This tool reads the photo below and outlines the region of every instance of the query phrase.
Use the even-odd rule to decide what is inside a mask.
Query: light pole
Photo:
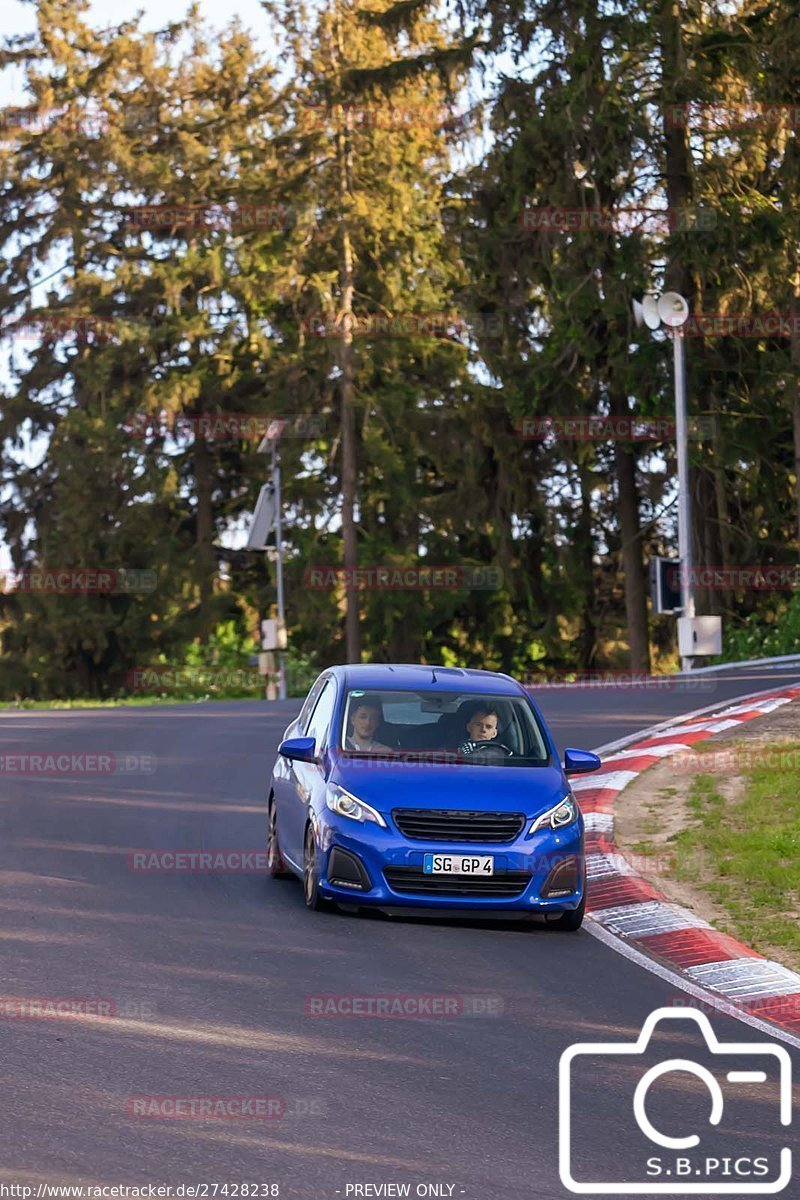
[[[258,454],[271,452],[271,478],[261,489],[255,509],[247,543],[247,549],[261,551],[274,549],[277,572],[277,621],[271,619],[262,621],[262,648],[266,653],[260,669],[269,676],[273,668],[272,654],[277,651],[278,661],[279,700],[286,699],[285,649],[286,645],[284,594],[281,498],[281,475],[279,451],[279,440],[285,425],[284,420],[273,420],[257,449]],[[267,688],[268,697],[272,683]],[[274,544],[271,539],[274,531]]]
[[[277,604],[279,626],[281,630],[285,629],[282,530],[281,495],[281,475],[278,445],[279,435],[272,438],[272,472],[275,507],[275,542],[276,564]],[[279,700],[286,700],[285,651],[281,650],[278,653],[279,675]]]
[[[678,550],[680,565],[682,612],[684,618],[695,618],[691,526],[691,499],[689,478],[688,429],[686,390],[685,347],[681,330],[689,315],[689,307],[685,298],[676,292],[667,292],[658,298],[648,295],[640,302],[633,300],[634,317],[638,326],[643,323],[653,331],[665,325],[670,332],[673,348],[677,466],[678,470]],[[692,656],[682,656],[681,663],[683,671],[691,671],[693,664]]]

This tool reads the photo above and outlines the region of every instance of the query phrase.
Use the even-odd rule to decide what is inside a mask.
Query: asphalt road
[[[47,712],[0,712],[0,752],[147,753],[148,772],[50,777],[0,776],[0,994],[31,1000],[91,998],[114,1003],[114,1017],[33,1019],[0,1014],[0,1184],[278,1184],[280,1196],[319,1200],[382,1194],[380,1184],[438,1185],[441,1195],[481,1200],[546,1200],[568,1196],[558,1174],[558,1070],[560,1054],[575,1041],[633,1041],[649,1013],[686,996],[582,931],[578,936],[505,924],[448,923],[308,913],[298,883],[270,881],[259,872],[141,872],[130,869],[131,850],[263,850],[266,783],[280,734],[296,706],[257,703]],[[673,715],[799,678],[796,673],[764,669],[713,676],[714,690],[545,689],[539,698],[560,743],[592,748]],[[632,1113],[637,1061],[588,1064],[576,1085],[575,1174],[585,1181],[640,1181],[647,1155],[663,1154],[662,1170],[678,1153],[654,1148],[636,1128]],[[723,1159],[776,1155],[797,1133],[780,1129],[775,1083],[738,1083],[714,1141],[706,1141],[709,1094],[693,1076],[673,1075],[655,1085],[646,1111],[670,1133],[705,1132],[700,1150]],[[414,1018],[322,1017],[310,1013],[318,996],[467,996],[473,1014]],[[140,1114],[169,1097],[267,1097],[273,1118],[175,1118]],[[695,1053],[695,1041],[687,1022],[659,1034],[652,1061]],[[756,1044],[763,1036],[732,1018],[713,1018],[721,1039]]]

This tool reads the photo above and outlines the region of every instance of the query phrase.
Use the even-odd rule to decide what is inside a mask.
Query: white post
[[[681,588],[684,617],[694,618],[695,614],[693,575],[691,515],[691,502],[689,474],[688,430],[686,396],[685,352],[682,328],[671,329],[674,355],[674,375],[678,480],[678,544],[681,567]],[[682,670],[691,671],[693,664],[692,657],[682,657]]]
[[[278,450],[278,440],[276,437],[273,441],[273,481],[275,505],[275,528],[277,579],[277,600],[278,618],[282,629],[285,622],[283,568],[282,530],[280,465]],[[285,651],[281,650],[277,654],[279,667],[279,699],[286,700]]]

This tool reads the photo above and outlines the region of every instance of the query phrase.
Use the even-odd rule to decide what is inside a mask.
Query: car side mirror
[[[590,773],[600,768],[602,764],[599,756],[591,752],[578,749],[566,748],[564,754],[564,770],[567,775]]]
[[[312,763],[316,762],[316,744],[314,738],[306,737],[296,737],[287,739],[281,743],[277,752],[286,759]]]

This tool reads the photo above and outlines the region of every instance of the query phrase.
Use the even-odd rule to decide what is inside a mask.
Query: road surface
[[[558,1069],[561,1053],[575,1041],[633,1041],[649,1013],[687,997],[583,931],[576,935],[498,923],[449,923],[308,913],[296,882],[274,882],[256,872],[140,872],[130,867],[131,850],[263,850],[266,783],[280,735],[297,705],[256,703],[0,713],[0,753],[126,754],[152,771],[45,777],[0,776],[0,993],[27,1001],[0,1018],[0,1184],[277,1184],[280,1196],[316,1200],[409,1193],[491,1200],[547,1200],[568,1195],[558,1173]],[[798,667],[747,669],[704,678],[714,690],[545,689],[539,700],[562,746],[596,747],[668,717],[800,678]],[[575,1174],[591,1181],[640,1178],[644,1137],[634,1128],[632,1064],[592,1064],[576,1088]],[[741,1083],[711,1154],[775,1156],[792,1138],[779,1124],[774,1084]],[[676,1136],[707,1125],[709,1095],[693,1076],[673,1075],[654,1086],[646,1111]],[[411,1018],[316,1016],[321,996],[444,996],[448,1015]],[[173,1097],[208,1098],[261,1098],[261,1117],[165,1117]],[[113,1018],[22,1017],[36,1000],[63,998],[113,1005]],[[654,1061],[694,1051],[688,1022],[659,1035]],[[763,1036],[729,1017],[714,1017],[721,1038],[756,1044]]]

